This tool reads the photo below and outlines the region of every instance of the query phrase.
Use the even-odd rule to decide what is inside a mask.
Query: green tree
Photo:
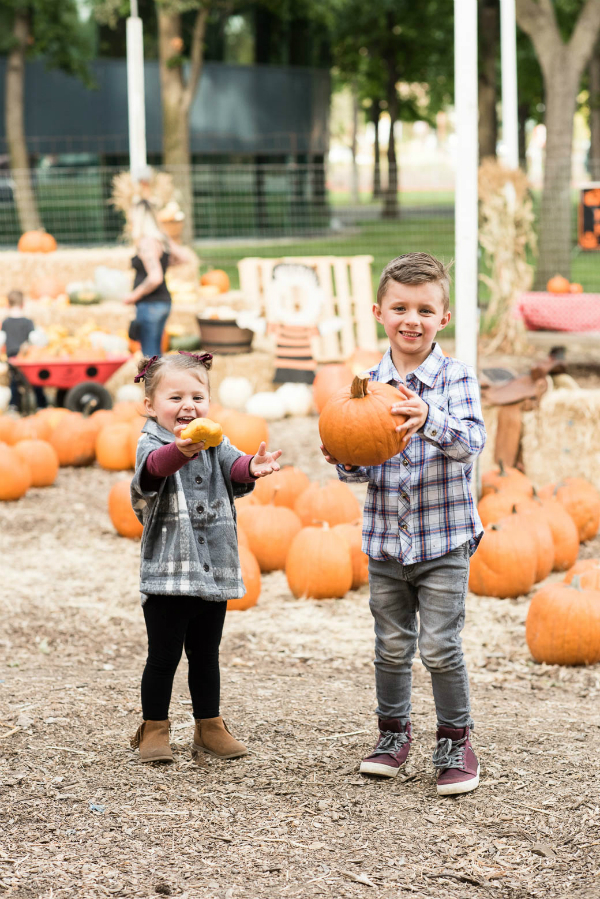
[[[79,20],[76,0],[4,0],[0,10],[0,51],[7,54],[5,85],[5,126],[9,158],[14,186],[15,203],[22,231],[39,229],[41,225],[31,179],[24,120],[25,70],[27,61],[36,57],[43,57],[47,66],[81,77],[91,86],[91,80],[87,64],[92,52],[92,44],[89,33]]]

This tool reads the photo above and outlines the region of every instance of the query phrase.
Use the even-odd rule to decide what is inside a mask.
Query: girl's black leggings
[[[141,691],[143,720],[166,720],[169,716],[169,707],[175,673],[184,648],[188,661],[188,680],[194,718],[216,718],[219,714],[220,686],[219,649],[227,605],[226,601],[207,601],[196,597],[157,595],[149,595],[143,607],[148,637],[148,655],[142,678]]]

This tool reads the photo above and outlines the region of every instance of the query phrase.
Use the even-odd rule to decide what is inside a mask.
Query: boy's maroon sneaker
[[[373,752],[361,762],[360,773],[377,775],[387,777],[395,777],[406,761],[409,753],[412,740],[411,725],[409,721],[404,727],[399,719],[384,719],[378,718],[380,736],[378,742]]]
[[[437,771],[437,794],[442,795],[455,795],[469,792],[477,788],[479,784],[480,767],[469,738],[469,728],[452,728],[440,725],[436,733],[437,745],[433,755],[433,763]]]

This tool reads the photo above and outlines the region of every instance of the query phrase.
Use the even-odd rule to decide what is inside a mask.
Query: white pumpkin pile
[[[305,416],[311,414],[313,407],[313,398],[312,391],[309,385],[300,383],[285,383],[274,392],[264,391],[254,393],[251,382],[246,377],[226,377],[222,382],[219,388],[219,400],[225,407],[234,409],[262,417],[268,421],[278,420],[288,416]]]

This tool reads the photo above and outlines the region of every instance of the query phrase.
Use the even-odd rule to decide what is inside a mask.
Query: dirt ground
[[[22,501],[0,508],[1,587],[0,614],[0,897],[38,898],[172,896],[193,899],[256,899],[260,897],[489,897],[600,897],[600,862],[598,768],[600,667],[567,669],[533,664],[523,639],[528,597],[512,601],[470,596],[464,640],[471,678],[476,749],[482,764],[482,784],[476,792],[453,800],[436,795],[431,762],[435,722],[429,677],[418,660],[414,667],[414,742],[406,774],[389,783],[360,777],[357,764],[375,740],[372,629],[366,588],[337,601],[295,601],[281,572],[265,576],[259,606],[245,613],[229,613],[222,647],[223,713],[232,730],[252,748],[252,755],[230,763],[191,760],[192,719],[183,663],[178,671],[171,712],[176,759],[174,766],[142,766],[127,744],[140,720],[139,682],[145,656],[145,634],[137,587],[139,544],[115,536],[105,508],[109,486],[120,476],[94,469],[61,471],[55,487],[30,491]],[[288,421],[272,427],[272,443],[315,478],[333,474],[316,450],[316,419]],[[600,555],[599,541],[582,549],[586,556]]]

